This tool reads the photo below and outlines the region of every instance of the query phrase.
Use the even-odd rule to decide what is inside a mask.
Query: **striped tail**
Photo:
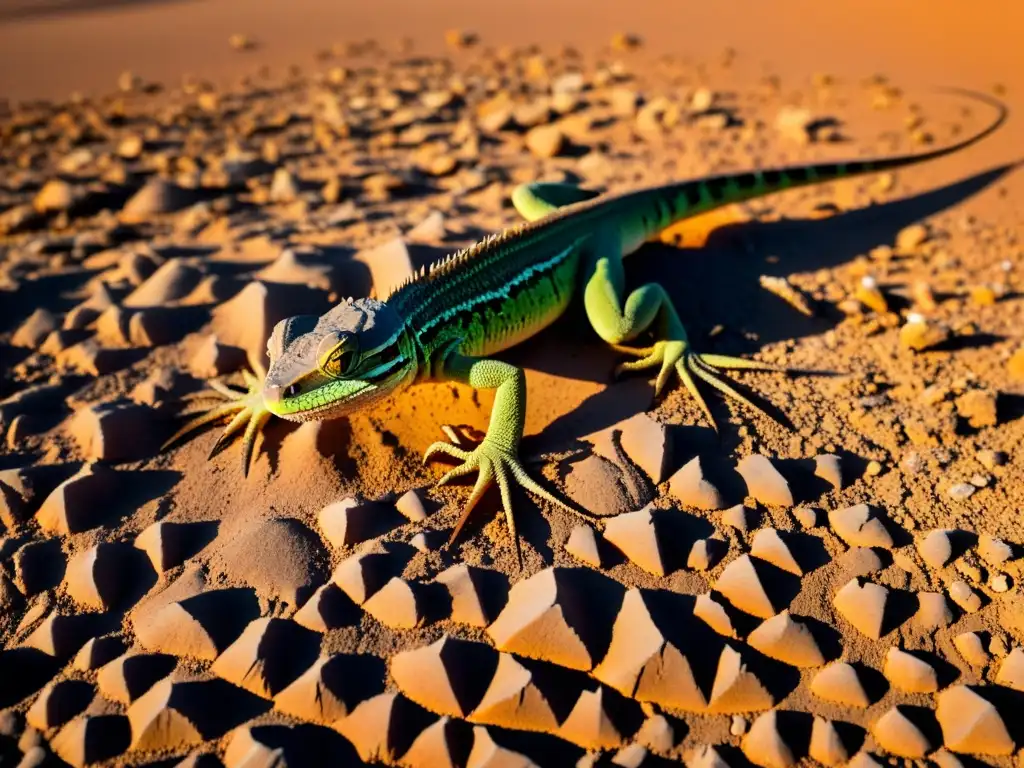
[[[981,94],[955,89],[942,90],[968,95],[999,110],[996,119],[982,131],[956,144],[925,153],[902,155],[888,158],[802,165],[716,176],[639,191],[627,197],[642,211],[642,227],[649,237],[677,222],[722,206],[803,186],[900,168],[925,162],[958,152],[980,141],[993,133],[1006,121],[1007,109],[1001,102]]]

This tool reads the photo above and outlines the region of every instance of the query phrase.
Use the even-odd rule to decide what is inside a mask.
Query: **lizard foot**
[[[636,348],[612,344],[614,350],[640,358],[619,364],[615,371],[616,376],[632,371],[660,368],[655,383],[655,396],[660,395],[674,371],[688,391],[695,399],[713,428],[717,430],[717,425],[703,396],[697,388],[695,377],[709,385],[724,395],[766,415],[770,415],[730,385],[721,375],[721,370],[746,370],[781,371],[777,367],[754,360],[714,354],[702,354],[694,352],[687,341],[662,340],[647,348]]]
[[[213,391],[224,398],[226,402],[187,414],[195,416],[163,444],[162,451],[206,424],[231,416],[232,418],[211,450],[208,459],[213,458],[228,445],[228,439],[244,427],[242,459],[243,475],[247,475],[257,435],[271,415],[264,402],[261,378],[243,370],[247,392],[241,392],[216,381],[207,382]]]
[[[523,467],[513,449],[508,448],[486,438],[473,450],[466,450],[445,442],[436,442],[429,446],[424,454],[424,463],[437,454],[445,454],[463,462],[440,478],[437,485],[444,485],[453,479],[477,471],[478,477],[462,514],[449,540],[449,545],[456,539],[472,511],[489,486],[497,482],[508,527],[512,538],[518,564],[522,569],[522,557],[515,525],[511,500],[511,485],[513,481],[530,492],[558,506],[591,522],[588,517],[559,499],[531,478]]]

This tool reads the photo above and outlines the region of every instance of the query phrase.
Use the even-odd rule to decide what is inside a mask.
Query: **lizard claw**
[[[223,398],[225,402],[189,413],[195,417],[184,425],[161,446],[162,452],[183,438],[189,436],[201,427],[229,416],[232,417],[208,455],[208,460],[217,455],[227,447],[232,436],[244,428],[242,447],[242,465],[243,475],[247,476],[257,436],[271,415],[264,402],[261,379],[247,371],[242,371],[247,388],[247,392],[241,392],[217,381],[208,382],[211,389]]]
[[[495,482],[498,486],[507,523],[512,539],[518,565],[522,569],[522,556],[515,524],[511,499],[511,486],[513,482],[540,497],[591,522],[587,516],[565,503],[531,478],[523,467],[514,450],[486,438],[473,450],[466,450],[444,442],[437,442],[428,447],[424,455],[424,463],[437,454],[444,454],[463,462],[439,478],[437,485],[444,485],[453,479],[477,471],[478,477],[461,516],[449,539],[448,546],[455,540],[485,491]]]
[[[641,358],[620,364],[615,371],[616,376],[631,371],[660,368],[655,383],[655,397],[661,393],[674,371],[701,409],[712,427],[717,431],[717,425],[706,401],[698,389],[695,379],[699,379],[725,395],[757,411],[770,416],[767,412],[731,386],[721,375],[721,370],[746,370],[779,371],[783,370],[769,364],[743,358],[694,352],[686,341],[662,340],[647,348],[637,348],[613,345],[615,350]]]

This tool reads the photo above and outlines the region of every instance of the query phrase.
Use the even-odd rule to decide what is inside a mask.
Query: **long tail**
[[[623,197],[623,201],[635,206],[642,220],[638,223],[647,236],[653,235],[677,222],[722,206],[798,187],[895,169],[928,161],[958,152],[982,140],[994,132],[1005,122],[1008,111],[1003,103],[986,95],[959,89],[940,89],[944,91],[969,96],[998,110],[997,118],[982,131],[953,145],[920,154],[909,154],[886,158],[819,163],[721,175],[644,190]]]

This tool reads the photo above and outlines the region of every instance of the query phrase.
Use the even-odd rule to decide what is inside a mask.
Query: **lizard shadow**
[[[646,245],[626,261],[627,291],[649,282],[658,282],[667,290],[699,351],[731,355],[749,355],[767,344],[822,334],[836,327],[844,316],[833,308],[811,318],[783,306],[780,300],[759,286],[761,275],[780,276],[839,266],[880,244],[893,242],[899,230],[947,209],[993,185],[1020,164],[1012,162],[909,198],[841,213],[826,219],[797,219],[774,222],[743,222],[716,229],[702,248],[690,258],[678,248],[660,243]],[[621,356],[603,344],[591,330],[577,298],[564,321],[540,333],[525,349],[514,348],[501,356],[524,367],[575,380],[607,383]],[[568,414],[559,419],[562,438],[577,438],[610,426],[625,417],[614,387],[608,387],[588,397],[577,409],[589,415],[585,420]],[[721,399],[711,395],[707,399],[713,410],[721,409]],[[709,331],[720,323],[726,329],[709,339]],[[779,257],[771,263],[762,258],[769,255]],[[801,375],[827,372],[797,372]]]

